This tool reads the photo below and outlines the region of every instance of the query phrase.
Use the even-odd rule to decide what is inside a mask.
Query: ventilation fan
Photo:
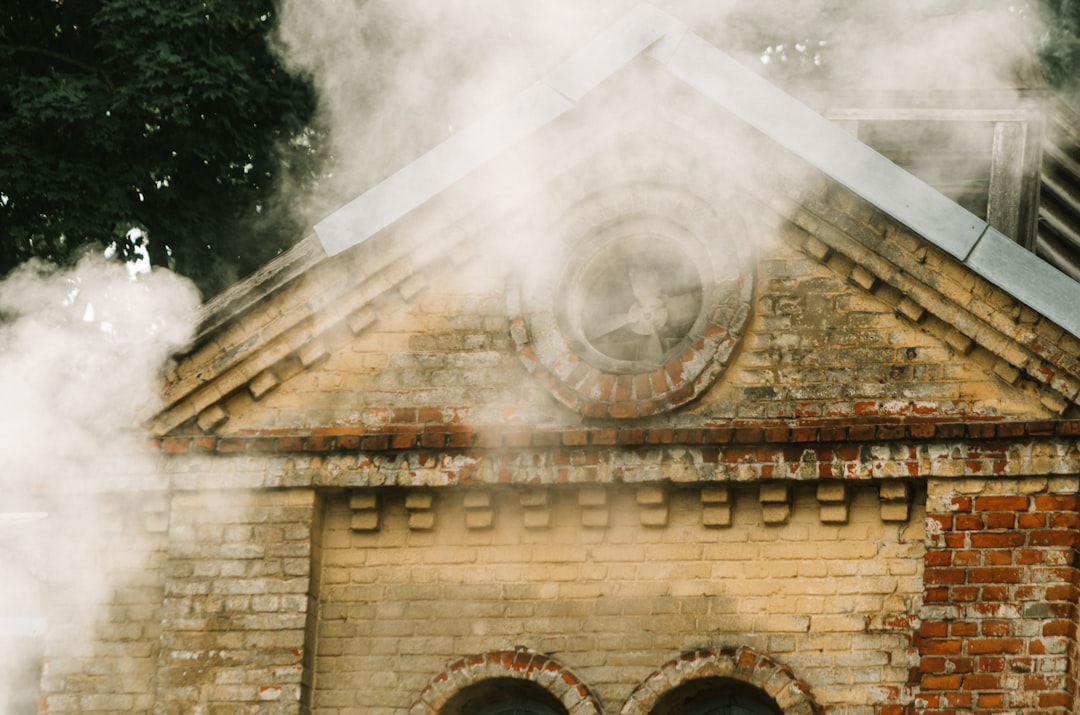
[[[622,363],[623,370],[638,369],[644,364],[654,366],[662,364],[681,344],[698,319],[702,309],[702,284],[699,271],[691,259],[672,241],[638,238],[614,242],[596,252],[576,275],[577,285],[568,292],[573,301],[565,309],[572,315],[578,337],[589,347],[607,358]]]

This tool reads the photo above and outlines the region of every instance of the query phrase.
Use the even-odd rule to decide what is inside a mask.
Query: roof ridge
[[[644,2],[634,8],[541,79],[474,126],[466,128],[390,176],[317,224],[314,231],[330,256],[362,243],[514,144],[573,108],[578,100],[637,56],[647,54],[680,80],[843,185],[1073,335],[1080,337],[1080,284],[947,197],[899,167],[827,119],[690,30],[682,22]]]

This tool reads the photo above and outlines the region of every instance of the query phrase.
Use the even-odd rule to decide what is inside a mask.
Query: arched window
[[[686,715],[775,715],[776,709],[768,705],[743,696],[722,694],[720,695],[712,695],[706,700],[688,710]]]
[[[585,684],[566,666],[549,657],[526,648],[516,648],[471,655],[454,662],[447,670],[433,678],[409,711],[413,715],[568,715],[571,708],[576,715],[601,715],[602,709]]]

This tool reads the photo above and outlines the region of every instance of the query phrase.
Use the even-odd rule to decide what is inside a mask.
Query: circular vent
[[[568,271],[559,290],[559,324],[574,348],[593,355],[596,361],[616,372],[633,373],[662,366],[682,344],[701,316],[703,288],[701,275],[695,263],[682,247],[659,235],[622,238],[602,245],[580,265]]]
[[[589,417],[631,418],[648,416],[674,408],[695,398],[722,372],[734,350],[750,312],[753,279],[741,251],[746,232],[737,217],[719,214],[711,204],[687,192],[663,185],[631,184],[590,196],[544,234],[541,248],[522,265],[520,289],[510,293],[511,333],[525,366],[564,404]]]

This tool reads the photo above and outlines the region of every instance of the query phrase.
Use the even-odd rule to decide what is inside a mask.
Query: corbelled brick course
[[[235,452],[270,453],[410,450],[419,447],[430,449],[478,449],[549,447],[682,445],[687,446],[741,444],[745,445],[818,443],[831,445],[857,443],[947,440],[961,440],[1002,445],[1013,438],[1080,437],[1080,421],[944,421],[922,420],[910,422],[894,417],[882,419],[866,416],[863,421],[834,419],[801,419],[793,425],[776,421],[736,421],[720,426],[702,428],[582,427],[567,429],[473,426],[457,422],[468,409],[462,408],[449,417],[439,413],[433,422],[385,424],[374,429],[362,427],[320,427],[304,435],[288,430],[263,429],[228,437],[172,436],[149,441],[148,448],[170,454],[226,453]],[[421,419],[416,410],[397,410],[394,416]]]
[[[171,472],[178,487],[186,489],[214,488],[227,484],[241,488],[293,486],[338,487],[417,486],[449,487],[462,484],[636,482],[741,482],[776,479],[802,481],[833,479],[856,481],[981,477],[1068,475],[1080,472],[1080,451],[1076,438],[1031,437],[1022,441],[970,441],[882,442],[826,444],[648,444],[627,448],[616,444],[618,431],[598,431],[585,446],[552,448],[415,449],[415,435],[409,435],[407,449],[378,452],[344,450],[303,452],[248,449],[228,453],[192,452]],[[276,437],[254,442],[273,447]],[[708,429],[694,436],[705,438]],[[1031,427],[1042,431],[1042,422]]]

